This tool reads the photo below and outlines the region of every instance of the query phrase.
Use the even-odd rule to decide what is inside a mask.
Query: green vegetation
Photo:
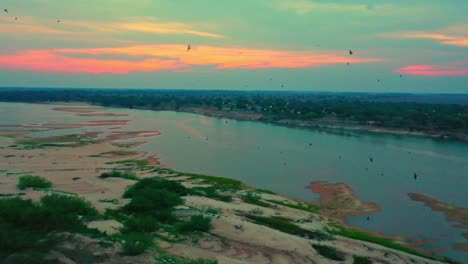
[[[126,164],[139,166],[144,167],[149,165],[147,160],[121,160],[123,161],[118,161],[113,163],[122,164]]]
[[[230,189],[235,190],[240,190],[244,188],[245,186],[243,183],[237,180],[226,178],[199,174],[187,173],[178,173],[179,176],[187,176],[193,179],[199,179],[203,181],[205,183],[214,185],[220,188]]]
[[[4,158],[8,158],[17,157],[14,155],[8,155],[4,156]]]
[[[139,180],[139,179],[133,172],[125,171],[123,172],[119,171],[111,171],[113,172],[103,173],[98,177],[103,179],[108,178],[121,178],[131,180]]]
[[[200,259],[195,259],[197,260],[175,256],[165,255],[163,254],[156,258],[158,264],[217,264],[218,262],[216,261]]]
[[[25,263],[28,258],[33,259],[38,263],[46,256],[44,255],[56,246],[61,240],[54,234],[57,232],[88,232],[83,220],[97,218],[97,212],[86,202],[78,198],[54,194],[45,196],[37,204],[30,200],[25,200],[17,198],[0,199],[0,259],[6,259],[10,260],[14,259],[13,263]],[[20,262],[16,262],[16,260],[21,260]]]
[[[219,194],[218,192],[218,188],[215,186],[211,186],[209,187],[194,187],[192,190],[192,194],[202,196],[204,196],[212,199],[221,201],[226,202],[232,202],[233,199],[231,195],[227,195]]]
[[[164,190],[169,191],[181,196],[184,196],[189,194],[191,191],[178,182],[165,179],[157,177],[152,178],[146,178],[141,180],[135,184],[130,187],[124,194],[124,198],[131,198],[136,195],[137,195],[142,191],[146,189],[153,190]]]
[[[261,201],[261,195],[255,193],[249,192],[246,193],[246,194],[242,196],[242,200],[247,203],[264,207],[269,207],[272,206],[268,203]]]
[[[197,231],[202,232],[207,232],[212,229],[212,227],[211,218],[203,216],[204,215],[192,215],[189,222],[183,222],[177,225],[177,230],[181,233],[188,233]]]
[[[259,193],[271,194],[273,195],[277,193],[274,192],[269,190],[263,189],[255,189],[255,191]]]
[[[27,188],[48,188],[52,187],[52,183],[48,180],[44,178],[39,176],[26,175],[20,177],[17,186],[19,189],[23,190]]]
[[[123,237],[123,253],[126,255],[135,256],[143,253],[154,245],[153,238],[150,234],[133,232],[131,233],[125,234]]]
[[[329,246],[319,245],[312,245],[313,248],[322,256],[332,260],[339,261],[344,261],[345,259],[343,254],[339,252],[334,248]]]
[[[293,204],[275,200],[266,200],[269,202],[280,205],[296,209],[316,214],[320,212],[320,207],[316,205],[305,204],[303,203]]]
[[[257,224],[264,225],[282,232],[287,233],[294,235],[301,236],[307,236],[307,237],[319,240],[329,240],[332,238],[327,234],[315,231],[306,230],[293,223],[289,219],[278,217],[266,217],[254,215],[246,215],[247,218],[253,220]]]
[[[175,220],[175,218],[172,213],[174,207],[183,204],[183,201],[180,196],[176,193],[172,192],[162,189],[144,189],[140,191],[139,190],[138,195],[134,195],[131,200],[128,204],[124,206],[123,210],[127,212],[136,214],[152,216],[162,222],[171,222]]]
[[[365,257],[357,256],[353,256],[353,264],[371,264],[373,263],[369,258]]]
[[[88,138],[83,138],[78,135],[65,135],[61,136],[42,138],[33,138],[22,140],[18,144],[9,146],[16,149],[22,149],[26,150],[43,148],[48,147],[69,147],[82,145],[91,144],[95,142]]]
[[[331,233],[342,236],[354,239],[359,240],[365,241],[377,244],[390,248],[401,251],[418,256],[430,259],[441,260],[438,258],[436,258],[425,255],[413,249],[404,246],[390,239],[382,237],[377,236],[360,231],[356,229],[346,228],[338,226],[338,230],[331,230]]]
[[[124,225],[125,225],[124,230],[125,233],[132,232],[143,232],[147,233],[149,232],[153,232],[159,229],[159,225],[156,220],[152,217],[143,215],[137,215],[129,217],[125,222]]]

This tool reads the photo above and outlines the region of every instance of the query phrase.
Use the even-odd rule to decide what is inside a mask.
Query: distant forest
[[[144,90],[134,89],[130,90],[108,89],[64,89],[28,88],[21,89],[5,88],[0,90],[0,101],[9,102],[85,102],[105,106],[160,110],[186,111],[187,109],[196,107],[231,112],[262,113],[262,121],[295,120],[311,121],[332,120],[352,124],[370,124],[374,126],[392,128],[400,128],[423,131],[439,131],[468,133],[468,100],[466,95],[435,95],[393,94],[341,93],[275,92],[210,91],[170,90]]]

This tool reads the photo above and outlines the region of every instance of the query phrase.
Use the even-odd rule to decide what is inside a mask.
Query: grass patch
[[[120,161],[113,162],[113,163],[120,164],[125,164],[134,165],[142,167],[148,166],[149,164],[147,160],[124,160]]]
[[[346,228],[339,226],[337,230],[332,230],[331,233],[342,236],[358,240],[365,241],[373,243],[404,252],[414,255],[430,259],[437,260],[447,260],[444,258],[437,258],[425,255],[421,253],[416,250],[406,247],[388,238],[380,237],[357,230],[356,229]]]
[[[20,177],[17,186],[19,189],[23,190],[27,188],[48,188],[52,187],[52,183],[48,180],[44,178],[39,176],[26,175]]]
[[[98,177],[102,179],[109,178],[121,178],[125,179],[138,181],[139,179],[133,172],[125,171],[124,172],[118,171],[111,171],[113,172],[109,172],[103,173]]]
[[[178,176],[185,176],[189,177],[193,179],[199,179],[203,181],[205,183],[214,185],[221,188],[236,190],[240,190],[244,188],[245,186],[243,183],[237,180],[227,178],[212,176],[205,175],[201,174],[185,173],[178,173]]]
[[[190,221],[181,223],[176,226],[177,230],[181,233],[189,233],[198,231],[201,232],[207,232],[212,229],[211,217],[206,217],[202,215],[195,215],[191,216]]]
[[[218,264],[218,261],[199,259],[191,259],[182,257],[166,255],[162,254],[156,258],[156,263],[165,264]]]
[[[315,205],[305,204],[301,203],[297,204],[293,204],[275,200],[266,200],[269,202],[280,205],[304,211],[315,214],[318,214],[320,211],[320,207]]]
[[[153,238],[151,235],[144,233],[134,232],[123,235],[123,239],[122,248],[123,252],[121,252],[125,255],[133,256],[142,254],[143,253],[154,245]]]
[[[329,246],[319,245],[312,245],[313,248],[322,256],[329,259],[337,261],[345,261],[344,254],[339,252],[334,248]]]
[[[119,200],[117,199],[102,199],[100,200],[99,201],[99,202],[104,203],[119,204]]]
[[[8,155],[4,156],[4,158],[12,158],[17,156],[14,155]]]
[[[277,193],[274,192],[269,190],[263,189],[255,189],[256,192],[268,194],[272,194],[273,195]]]
[[[321,232],[306,230],[293,223],[289,219],[278,217],[266,217],[255,215],[246,215],[247,218],[253,220],[257,224],[263,225],[280,231],[286,233],[303,237],[304,236],[315,239],[320,240],[329,240],[331,239],[330,235]]]
[[[353,264],[371,264],[373,263],[369,258],[365,257],[357,256],[353,256]]]
[[[18,145],[17,143],[14,148],[19,149],[25,149],[25,150],[42,148],[49,147],[67,147],[84,145],[94,143],[94,141],[88,138],[83,138],[76,135],[66,135],[62,136],[43,138],[33,138],[20,141]]]
[[[126,156],[133,155],[137,152],[134,151],[124,150],[113,150],[115,151],[111,151],[102,153],[96,155],[92,155],[89,157],[100,157],[108,155],[113,156]]]
[[[255,193],[249,192],[246,193],[246,194],[242,196],[242,200],[247,203],[263,207],[270,207],[270,204],[265,202],[261,200],[261,195]]]
[[[218,191],[217,187],[213,186],[209,186],[211,187],[194,187],[192,190],[192,194],[195,195],[207,197],[216,200],[226,202],[232,202],[233,200],[232,196],[231,195],[227,195],[219,194]]]

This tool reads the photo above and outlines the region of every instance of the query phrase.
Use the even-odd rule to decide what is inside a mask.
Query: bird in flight
[[[8,13],[8,9],[4,9],[4,12]]]
[[[349,50],[349,55],[352,55],[353,53],[353,51],[351,50]]]
[[[187,52],[191,50],[191,45],[189,43],[187,47]]]
[[[62,21],[58,20],[57,19],[57,23],[60,23]]]

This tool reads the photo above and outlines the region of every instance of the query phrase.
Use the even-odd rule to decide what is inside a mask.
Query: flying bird
[[[4,9],[4,12],[8,13],[8,9]]]
[[[353,55],[353,51],[351,50],[349,50],[349,55]]]
[[[57,23],[60,23],[62,21],[58,20],[57,19]]]
[[[15,17],[15,21],[16,20],[19,18]]]
[[[373,158],[371,156],[369,160],[371,162],[373,162]]]
[[[189,44],[188,44],[186,52],[187,50],[187,52],[191,50],[191,45]]]
[[[413,176],[415,180],[417,179],[418,175],[414,172]]]

